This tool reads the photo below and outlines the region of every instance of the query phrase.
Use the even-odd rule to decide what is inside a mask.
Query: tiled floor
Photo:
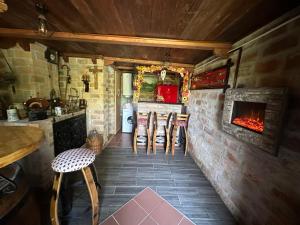
[[[158,149],[157,155],[146,155],[145,150],[139,149],[138,154],[134,155],[131,150],[130,146],[130,142],[126,143],[119,140],[120,145],[124,148],[117,147],[117,144],[107,147],[102,154],[97,157],[95,163],[102,188],[100,195],[100,221],[102,221],[112,214],[146,187],[150,187],[196,224],[203,225],[231,225],[235,224],[234,220],[230,213],[222,201],[209,182],[195,163],[189,156],[184,156],[183,151],[177,150],[173,159],[170,155],[166,157],[163,151]],[[76,186],[73,209],[69,216],[65,217],[62,224],[76,225],[83,224],[90,224],[90,212],[89,203],[85,186]],[[151,225],[152,218],[146,219]],[[153,217],[159,217],[159,211]],[[125,136],[122,140],[126,140]]]
[[[103,225],[113,225],[117,224],[130,225],[168,225],[172,224],[177,225],[193,225],[193,223],[180,212],[177,210],[150,188],[146,188],[132,199],[124,205],[113,214],[100,224]]]
[[[130,133],[125,133],[119,132],[114,136],[110,142],[107,147],[110,148],[130,148],[132,145],[132,134]]]

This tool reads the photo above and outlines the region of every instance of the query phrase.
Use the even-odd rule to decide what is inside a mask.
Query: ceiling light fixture
[[[36,9],[38,13],[38,32],[43,35],[46,35],[48,31],[47,26],[47,20],[45,16],[48,11],[46,5],[41,3],[36,3]]]

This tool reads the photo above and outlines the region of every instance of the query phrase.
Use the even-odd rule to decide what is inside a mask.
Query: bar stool
[[[167,114],[159,114],[155,112],[154,111],[153,122],[153,141],[152,143],[153,153],[156,154],[156,147],[157,137],[161,137],[162,136],[157,136],[157,133],[160,125],[164,126],[165,136],[164,140],[165,144],[165,151],[167,152],[169,148],[170,138],[170,125],[171,113]]]
[[[96,186],[93,177],[93,175],[89,166],[94,162],[95,158],[95,153],[89,149],[83,148],[76,148],[78,149],[73,149],[63,152],[56,156],[52,163],[52,168],[56,173],[54,178],[52,194],[50,206],[50,213],[51,221],[52,225],[59,225],[58,212],[58,206],[59,194],[63,176],[65,173],[77,171],[81,171],[85,180],[91,201],[92,209],[92,224],[97,225],[99,218],[99,205],[98,194]]]
[[[179,129],[183,127],[184,134],[185,138],[185,154],[186,156],[188,149],[188,145],[187,140],[188,132],[187,134],[188,125],[190,114],[180,114],[174,113],[172,123],[172,142],[171,146],[172,156],[174,156],[175,152],[175,145],[177,133],[178,126],[179,128]],[[168,154],[168,151],[165,153]]]
[[[149,129],[150,122],[151,112],[147,113],[136,113],[136,125],[134,133],[133,148],[135,154],[137,154],[137,147],[138,135],[138,131],[140,126],[145,127],[147,135],[146,139],[147,145],[147,154],[150,154],[150,147],[151,143],[150,128]]]

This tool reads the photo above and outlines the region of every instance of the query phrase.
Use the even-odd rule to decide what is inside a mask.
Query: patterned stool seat
[[[56,157],[52,162],[52,169],[56,172],[63,173],[77,171],[88,166],[95,161],[95,153],[92,151],[88,149],[84,148],[76,148],[78,149],[73,149],[63,152],[56,156]]]

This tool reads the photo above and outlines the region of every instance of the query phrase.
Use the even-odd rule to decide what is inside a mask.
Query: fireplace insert
[[[234,102],[232,115],[232,119],[231,123],[245,128],[258,133],[262,133],[264,130],[265,120],[264,122],[265,116],[266,103],[249,102],[235,101]]]
[[[234,136],[240,140],[251,144],[265,151],[275,155],[277,154],[277,149],[279,141],[283,117],[285,110],[287,95],[287,90],[283,88],[256,88],[254,89],[242,88],[236,89],[227,89],[225,96],[224,108],[223,112],[222,127],[224,131]]]

